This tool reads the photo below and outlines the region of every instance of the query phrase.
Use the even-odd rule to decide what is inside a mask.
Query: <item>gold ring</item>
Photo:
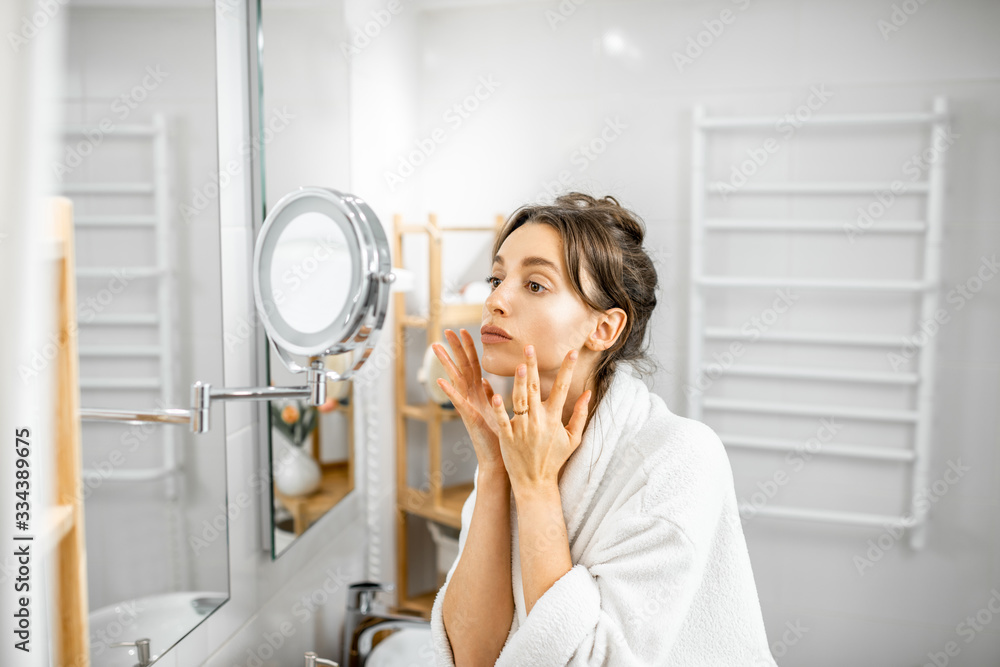
[[[514,414],[517,415],[523,415],[528,413],[528,409],[526,409],[522,412],[519,412],[515,410],[514,409]]]

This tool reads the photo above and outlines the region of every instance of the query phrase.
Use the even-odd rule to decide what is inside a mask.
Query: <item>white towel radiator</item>
[[[147,266],[124,265],[76,267],[77,279],[112,278],[123,271],[134,280],[156,280],[156,303],[150,311],[124,314],[96,314],[88,321],[78,322],[81,330],[91,327],[154,327],[157,333],[155,345],[95,345],[78,347],[80,358],[152,358],[157,360],[158,374],[151,377],[80,377],[80,390],[127,390],[156,392],[161,408],[176,405],[177,363],[174,344],[174,311],[176,300],[172,267],[169,188],[170,149],[167,122],[163,113],[155,113],[149,124],[119,124],[110,132],[83,126],[70,126],[63,129],[67,141],[83,136],[101,136],[104,141],[141,138],[150,141],[153,162],[151,182],[87,182],[62,184],[60,193],[69,197],[92,196],[149,196],[152,206],[152,214],[81,215],[74,218],[78,239],[83,239],[90,229],[143,229],[148,231],[148,242],[154,250],[155,264]],[[151,468],[113,469],[109,471],[83,470],[84,479],[99,477],[105,482],[148,482],[163,480],[167,504],[168,532],[172,555],[174,587],[180,590],[186,585],[188,569],[183,537],[182,517],[178,505],[177,476],[181,470],[180,429],[167,427],[159,429],[162,440],[162,464]]]
[[[705,292],[709,290],[743,290],[783,287],[806,290],[828,290],[859,293],[886,292],[909,296],[921,294],[920,322],[930,322],[938,305],[945,168],[941,159],[931,160],[925,181],[906,183],[905,192],[926,197],[925,219],[913,221],[882,221],[865,230],[866,234],[923,234],[922,278],[918,280],[835,280],[764,278],[749,276],[709,276],[703,272],[703,244],[705,235],[734,231],[781,232],[789,234],[843,234],[843,222],[835,220],[796,220],[705,218],[706,198],[726,192],[735,197],[757,193],[798,195],[869,194],[890,188],[890,183],[824,182],[747,183],[735,191],[720,183],[706,183],[707,142],[709,133],[724,128],[772,127],[776,119],[759,117],[708,117],[702,104],[693,108],[690,259],[689,348],[688,371],[689,417],[701,420],[703,410],[773,415],[826,416],[914,425],[914,441],[911,449],[830,443],[818,454],[912,465],[910,512],[901,516],[770,505],[752,509],[759,516],[908,530],[911,548],[922,549],[926,541],[927,503],[918,503],[918,495],[927,487],[933,413],[935,350],[933,335],[920,346],[916,373],[888,373],[843,369],[796,368],[773,365],[735,365],[715,372],[731,375],[841,382],[888,384],[917,387],[916,405],[911,409],[898,410],[772,402],[704,396],[697,388],[707,367],[702,357],[705,341],[736,341],[748,338],[741,330],[704,325]],[[945,97],[935,97],[932,112],[813,116],[802,123],[799,133],[817,126],[848,125],[853,126],[928,125],[931,145],[946,138],[948,111]],[[798,345],[855,346],[890,349],[900,347],[901,336],[877,335],[865,331],[828,333],[778,331],[761,333],[759,340]],[[790,452],[801,443],[759,436],[719,433],[725,447]],[[751,510],[743,503],[741,513]]]

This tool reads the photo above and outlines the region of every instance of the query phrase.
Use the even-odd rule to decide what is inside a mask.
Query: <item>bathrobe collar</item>
[[[613,462],[621,457],[631,440],[630,435],[647,420],[650,409],[650,391],[628,363],[619,362],[608,389],[583,435],[581,444],[567,461],[559,483],[560,494],[570,545],[574,542],[583,521],[589,514],[603,480]]]

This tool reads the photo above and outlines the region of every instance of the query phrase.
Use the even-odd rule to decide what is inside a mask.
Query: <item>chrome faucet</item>
[[[379,592],[390,592],[394,587],[390,584],[384,584],[376,582],[359,582],[349,586],[345,623],[342,659],[342,667],[364,667],[373,647],[374,634],[388,630],[400,630],[409,627],[428,628],[429,622],[421,617],[402,614],[389,614],[382,604],[375,610],[375,595]]]
[[[305,660],[304,667],[317,667],[317,665],[325,665],[331,667],[339,667],[338,663],[326,659],[318,658],[315,652],[310,651],[305,653],[304,656]]]
[[[147,667],[151,664],[150,657],[150,638],[142,638],[131,642],[121,642],[109,644],[108,647],[135,647],[138,663],[133,667]]]

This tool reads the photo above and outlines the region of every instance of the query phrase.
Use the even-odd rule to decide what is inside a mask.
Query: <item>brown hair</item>
[[[507,220],[497,236],[490,257],[496,256],[506,238],[516,229],[529,222],[549,224],[559,232],[563,242],[564,258],[572,287],[590,308],[601,311],[617,307],[623,310],[627,317],[625,327],[613,345],[604,351],[595,369],[594,397],[591,401],[587,423],[606,393],[619,362],[629,362],[641,372],[641,366],[657,366],[647,353],[645,337],[648,322],[656,305],[657,275],[653,262],[642,246],[645,233],[644,223],[637,215],[623,207],[611,195],[598,199],[577,191],[560,196],[550,205],[525,205],[516,210]],[[585,294],[581,278],[581,271],[586,271],[592,279],[596,294]]]

